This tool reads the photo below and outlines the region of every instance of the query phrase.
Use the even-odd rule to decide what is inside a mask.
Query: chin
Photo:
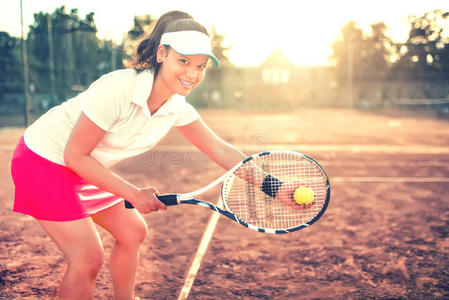
[[[182,96],[186,96],[194,89],[192,88],[188,89],[179,89],[177,93]]]

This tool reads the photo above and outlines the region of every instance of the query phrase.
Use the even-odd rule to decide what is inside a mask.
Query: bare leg
[[[110,261],[111,275],[114,286],[114,294],[116,300],[125,300],[133,299],[134,295],[135,276],[139,259],[139,248],[146,236],[147,232],[147,226],[141,215],[134,209],[130,210],[124,208],[123,203],[120,203],[95,215],[92,218],[95,222],[104,228],[113,235],[116,241],[111,254]]]
[[[59,296],[60,299],[92,299],[95,280],[103,262],[103,248],[97,231],[94,224],[90,218],[87,218],[79,220],[64,222],[45,221],[39,220],[39,223],[64,254],[68,264],[67,268],[60,287]]]

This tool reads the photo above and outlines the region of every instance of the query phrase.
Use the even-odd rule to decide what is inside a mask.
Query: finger
[[[154,210],[153,209],[151,206],[147,205],[144,205],[146,206],[142,209],[144,210],[146,214],[150,213]]]
[[[314,203],[314,202],[311,203],[307,205],[308,204],[298,204],[295,202],[296,203],[292,203],[292,205],[290,205],[292,208],[302,210],[310,208]]]
[[[156,201],[158,201],[157,206],[158,204],[158,208],[160,208],[162,210],[167,210],[167,206],[159,200]]]
[[[151,212],[156,211],[158,211],[159,208],[154,203],[150,203],[152,204],[149,204],[149,209],[150,207]]]
[[[148,214],[154,211],[154,209],[152,205],[145,204],[145,205],[140,206],[139,211],[140,212],[144,214]]]
[[[290,202],[286,204],[288,205],[288,206],[294,209],[302,209],[302,205],[300,205],[293,201]]]
[[[137,210],[142,214],[147,214],[151,212],[150,210],[143,208]]]

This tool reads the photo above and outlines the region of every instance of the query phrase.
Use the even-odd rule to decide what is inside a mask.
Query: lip
[[[181,79],[180,78],[178,79],[182,86],[187,87],[185,88],[189,88],[193,87],[194,82],[193,84],[193,82],[189,82]]]

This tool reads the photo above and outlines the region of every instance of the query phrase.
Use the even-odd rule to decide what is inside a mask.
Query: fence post
[[[24,74],[24,89],[25,95],[24,116],[24,120],[25,126],[28,126],[30,122],[31,97],[29,91],[29,71],[28,67],[27,44],[27,40],[25,39],[23,25],[23,9],[22,0],[20,0],[20,7],[21,29],[21,41],[22,55]]]

